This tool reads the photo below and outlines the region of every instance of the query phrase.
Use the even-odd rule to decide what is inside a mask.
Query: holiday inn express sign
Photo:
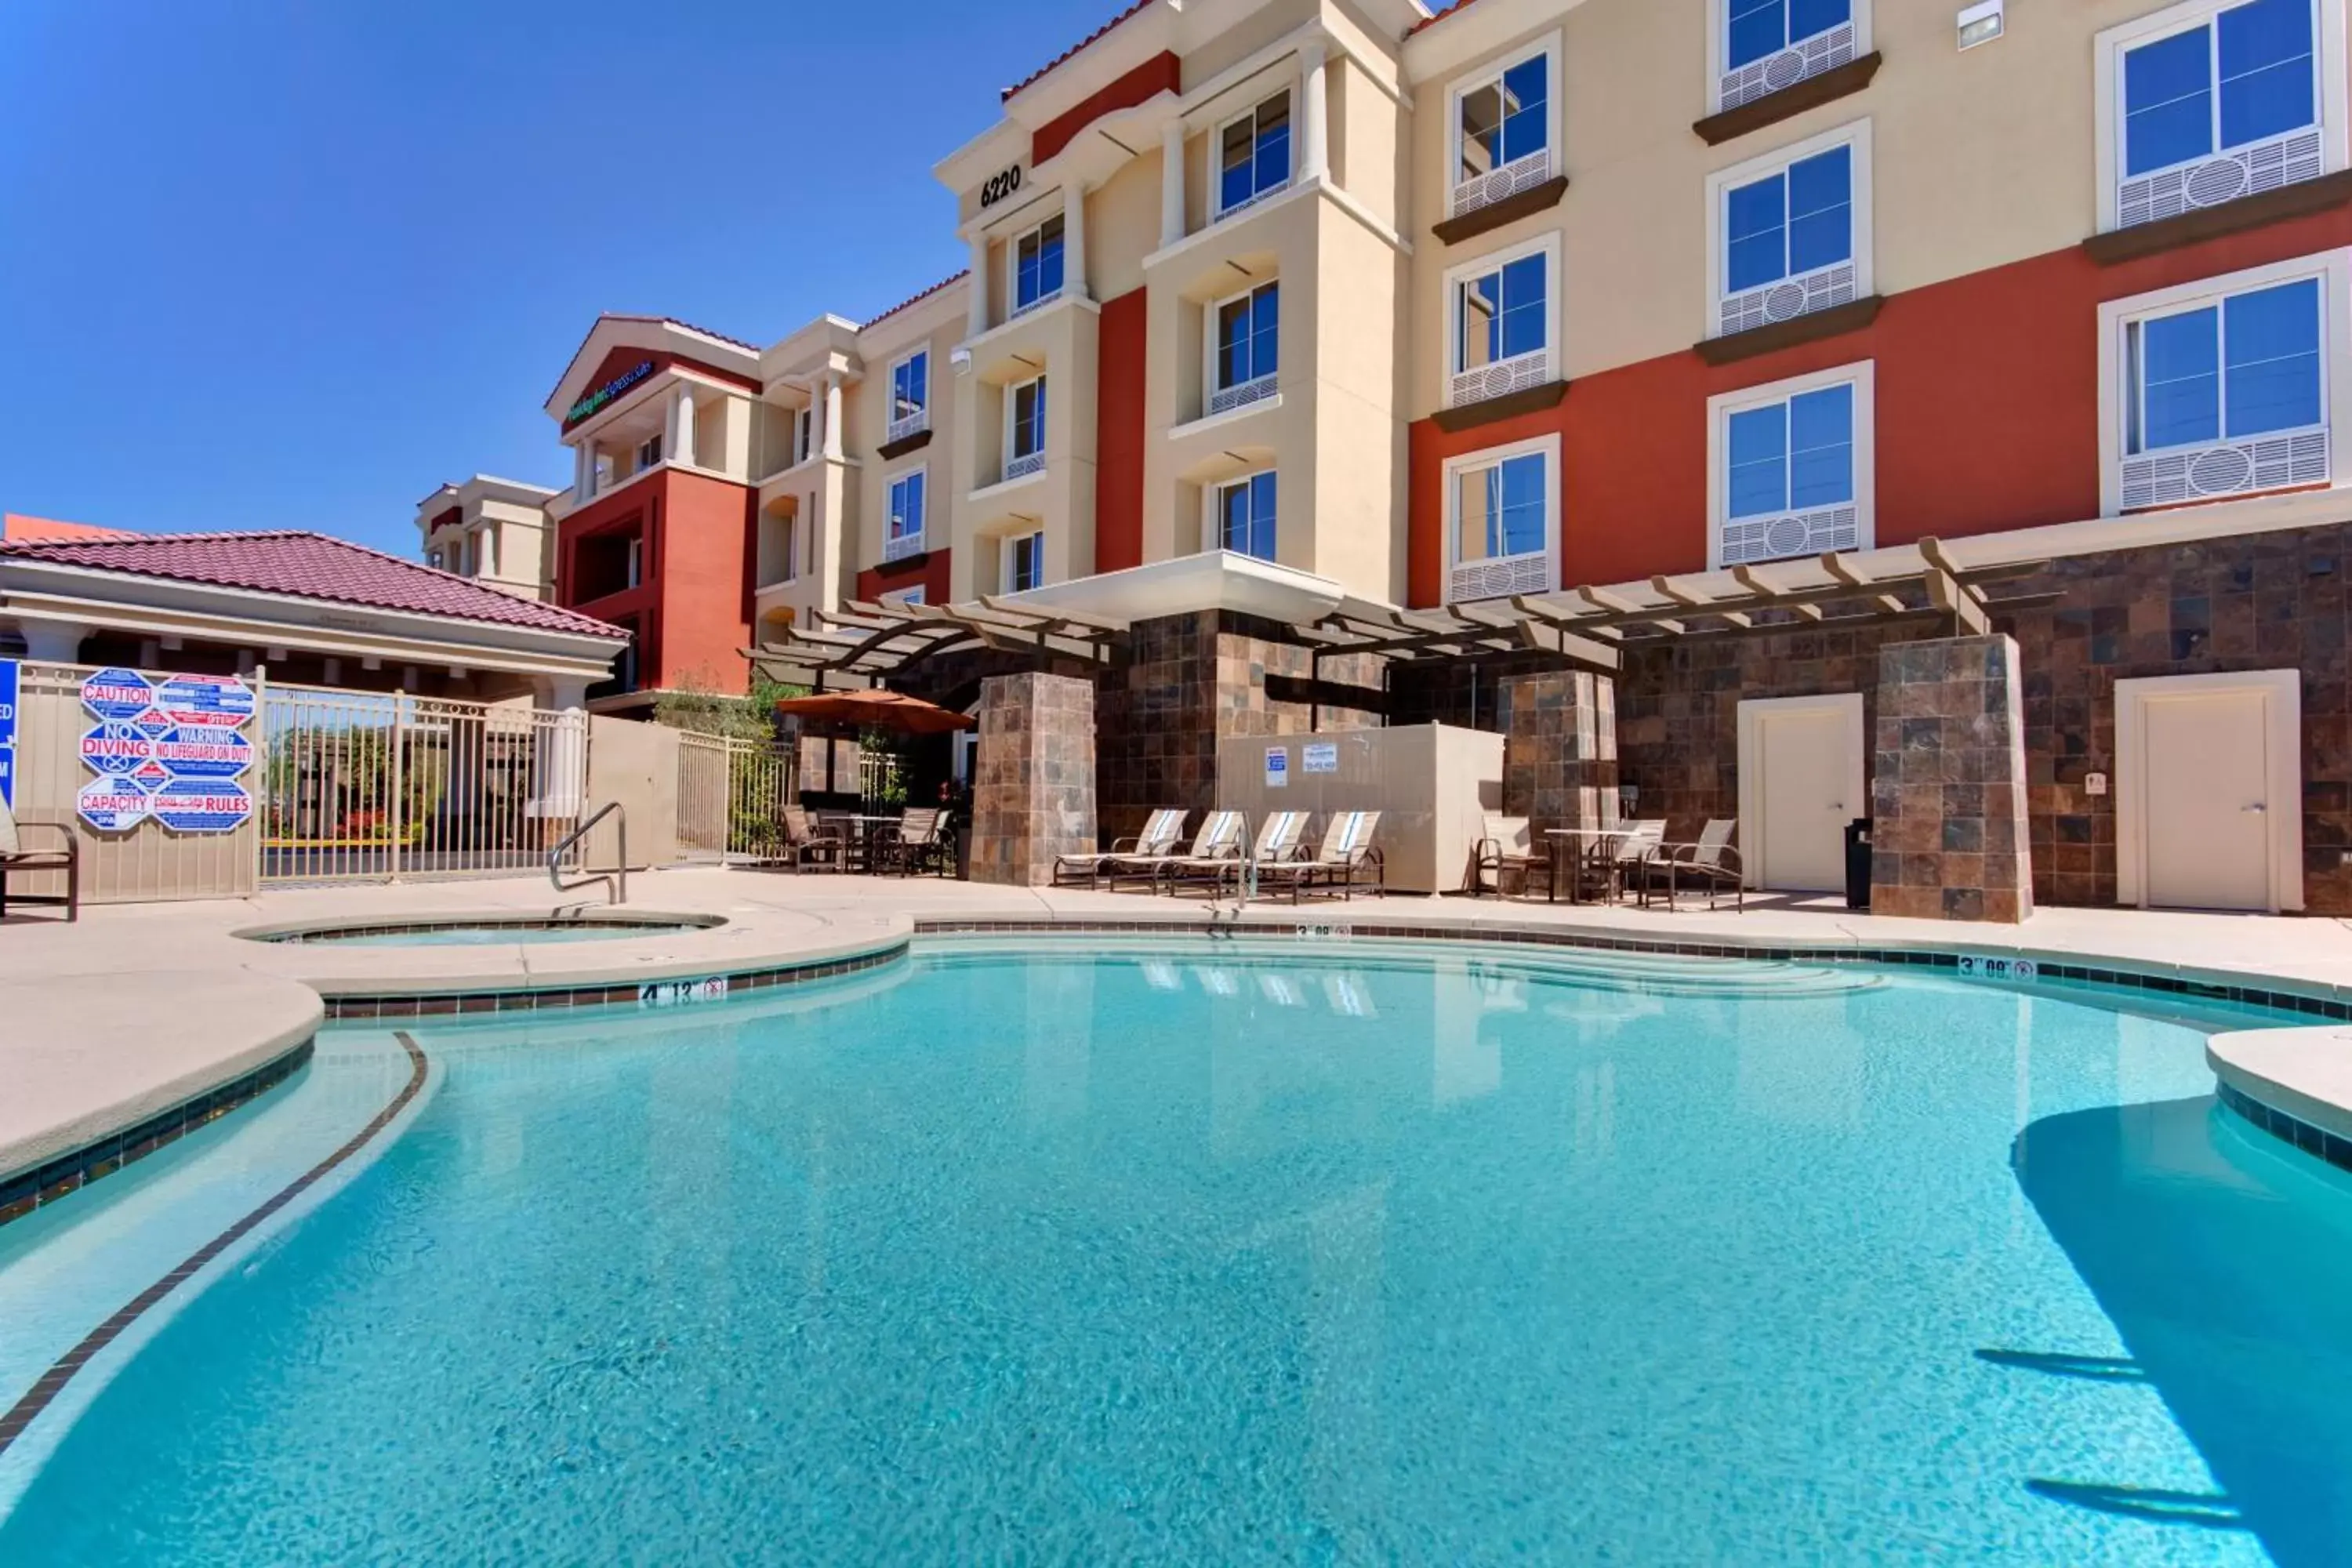
[[[656,365],[649,358],[593,390],[571,405],[564,421],[567,427],[579,423],[608,405],[623,394],[654,374]]]

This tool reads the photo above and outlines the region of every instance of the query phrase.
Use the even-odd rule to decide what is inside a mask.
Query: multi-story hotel
[[[766,350],[661,318],[600,319],[546,404],[575,457],[573,488],[547,500],[554,600],[635,631],[627,689],[744,682],[745,651],[829,627],[856,603],[1001,604],[1058,610],[1105,638],[1097,704],[1103,826],[1125,826],[1145,805],[1211,804],[1218,737],[1423,719],[1506,728],[1512,680],[1580,668],[1613,685],[1614,774],[1645,816],[1734,816],[1763,880],[1822,886],[1845,818],[1876,811],[1888,908],[2011,919],[2041,899],[2352,910],[2352,720],[2344,587],[2352,457],[2352,191],[2344,0],[1466,0],[1433,16],[1409,0],[1142,0],[1003,94],[1002,118],[934,169],[954,195],[969,270],[862,326],[827,314]],[[1894,646],[1989,628],[2021,761],[1979,777],[1904,756],[1936,741],[1885,698]],[[1011,657],[1002,637],[886,644],[860,668],[966,701]],[[1925,594],[1863,592],[1827,621],[1803,591],[1846,574]],[[1911,793],[1969,787],[1926,826]]]

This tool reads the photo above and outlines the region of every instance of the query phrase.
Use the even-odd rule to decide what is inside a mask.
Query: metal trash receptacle
[[[1845,864],[1846,899],[1849,910],[1866,910],[1870,908],[1873,868],[1872,822],[1868,817],[1853,819],[1845,828]]]

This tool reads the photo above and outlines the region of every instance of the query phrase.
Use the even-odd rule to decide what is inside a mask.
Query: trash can
[[[1872,823],[1870,818],[1854,818],[1845,828],[1845,863],[1847,904],[1851,910],[1866,910],[1870,908],[1873,874]]]

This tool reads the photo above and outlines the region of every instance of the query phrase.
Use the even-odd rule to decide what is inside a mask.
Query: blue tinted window
[[[2237,437],[2318,425],[2322,417],[2321,312],[2318,279],[2312,279],[2232,298],[2224,302],[2224,400],[2227,435]]]
[[[1540,552],[1545,547],[1545,486],[1547,463],[1543,454],[1532,453],[1507,459],[1488,471],[1490,533],[1488,547],[1489,556],[1509,556]]]
[[[894,539],[921,535],[924,526],[924,504],[925,473],[919,470],[893,481],[890,489],[889,535]]]
[[[1218,387],[1233,387],[1276,372],[1278,347],[1278,285],[1269,284],[1241,299],[1225,302],[1218,311]]]
[[[2315,71],[2311,0],[2255,0],[2222,14],[2216,19],[2221,109],[2220,142],[2224,148],[2243,145],[2309,125],[2315,121]]]
[[[1479,276],[1458,285],[1456,372],[1544,350],[1548,345],[1546,257],[1538,253],[1509,262],[1496,271]]]
[[[1275,560],[1276,500],[1276,476],[1269,470],[1219,490],[1220,546],[1228,551],[1267,560]]]
[[[1727,211],[1727,289],[1733,293],[1759,287],[1786,276],[1786,179],[1778,174],[1729,192]]]
[[[1776,404],[1765,407],[1735,413],[1727,422],[1727,489],[1729,517],[1736,519],[1786,510],[1788,491],[1788,451],[1787,405]]]
[[[2124,95],[2126,112],[2126,174],[2135,175],[2205,155],[2212,150],[2211,64],[2209,29],[2200,27],[2126,52],[2124,58]]]
[[[2143,448],[2156,448],[2212,441],[2220,432],[2219,311],[2208,307],[2144,322],[2140,328]]]
[[[1252,374],[1254,377],[1276,374],[1278,364],[1279,294],[1277,285],[1269,285],[1256,291],[1253,300],[1253,323]]]
[[[1779,51],[1785,47],[1787,17],[1785,0],[1729,0],[1727,68],[1735,69]]]
[[[1852,149],[1843,145],[1791,165],[1788,173],[1789,243],[1788,275],[1798,276],[1852,258]]]
[[[1801,41],[1845,24],[1851,17],[1851,0],[1789,0],[1789,37],[1791,43]]]
[[[1854,500],[1853,460],[1853,386],[1848,383],[1793,397],[1789,405],[1790,507],[1793,511],[1842,504]]]
[[[1064,284],[1062,219],[1055,217],[1019,242],[1015,285],[1015,308],[1024,307],[1058,293]]]
[[[1219,211],[1230,210],[1282,185],[1289,178],[1289,98],[1286,92],[1258,106],[1255,110],[1225,125],[1220,134]]]
[[[1502,81],[1502,116],[1495,162],[1505,164],[1543,150],[1547,142],[1548,57],[1540,53],[1505,72]]]

